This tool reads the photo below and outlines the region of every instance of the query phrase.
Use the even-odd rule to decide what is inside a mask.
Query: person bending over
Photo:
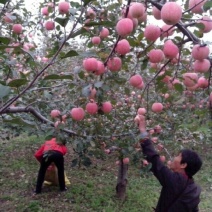
[[[159,199],[157,205],[155,209],[156,212],[195,212],[199,211],[198,206],[200,199],[201,188],[194,182],[193,177],[200,169],[202,165],[202,161],[200,157],[197,153],[193,151],[188,149],[184,149],[180,151],[178,155],[172,160],[168,168],[160,159],[159,153],[155,150],[151,140],[146,130],[145,116],[140,115],[136,117],[140,132],[140,143],[143,153],[147,156],[147,161],[152,164],[151,170],[156,178],[158,179],[162,187]]]
[[[64,166],[64,157],[63,157],[67,152],[67,147],[62,143],[57,142],[56,138],[52,138],[51,140],[45,141],[45,143],[36,151],[34,155],[36,159],[40,162],[40,168],[38,174],[36,186],[35,194],[37,194],[41,193],[42,187],[44,181],[45,175],[47,169],[52,163],[53,162],[56,166],[58,170],[58,178],[60,189],[60,191],[64,191],[68,189],[65,186]]]

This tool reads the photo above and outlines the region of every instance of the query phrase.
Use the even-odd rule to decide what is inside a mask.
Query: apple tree
[[[203,0],[171,1],[154,1],[150,0],[140,1],[94,1],[90,0],[74,1],[40,1],[38,8],[37,3],[27,8],[23,0],[0,0],[1,18],[0,53],[0,93],[1,137],[6,139],[11,132],[19,133],[26,131],[30,134],[44,135],[48,138],[55,134],[62,139],[69,139],[78,157],[72,161],[73,165],[79,164],[90,165],[90,155],[101,156],[102,152],[109,154],[116,152],[118,158],[117,162],[118,168],[117,195],[121,200],[125,198],[127,179],[128,163],[139,161],[141,154],[137,141],[138,132],[134,118],[138,114],[146,114],[150,135],[160,151],[170,156],[169,148],[172,152],[180,145],[184,146],[188,143],[193,146],[206,142],[211,138],[212,116],[212,95],[211,86],[212,60],[210,55],[212,22],[211,15],[211,1]],[[147,165],[144,159],[143,166]]]

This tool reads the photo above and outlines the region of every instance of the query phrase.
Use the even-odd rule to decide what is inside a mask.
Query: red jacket
[[[52,138],[52,139],[47,141],[36,151],[34,155],[37,160],[40,161],[41,161],[42,158],[44,153],[47,151],[52,150],[58,151],[62,153],[64,156],[67,152],[67,147],[65,145],[61,145],[56,142],[56,138]]]

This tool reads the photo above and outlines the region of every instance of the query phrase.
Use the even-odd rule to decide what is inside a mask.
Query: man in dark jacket
[[[171,162],[168,169],[160,159],[159,153],[155,150],[153,145],[146,130],[145,116],[139,115],[136,120],[139,125],[140,133],[140,142],[143,152],[147,157],[147,161],[152,163],[151,170],[162,186],[161,194],[160,195],[157,206],[155,210],[157,212],[198,212],[198,205],[200,201],[200,195],[201,191],[200,186],[196,185],[192,177],[198,172],[201,167],[202,163],[201,159],[197,153],[191,150],[185,149],[180,152]]]

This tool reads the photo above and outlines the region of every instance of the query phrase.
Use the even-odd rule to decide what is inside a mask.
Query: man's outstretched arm
[[[141,132],[140,137],[139,139],[142,150],[144,154],[147,158],[147,161],[151,163],[153,165],[152,166],[151,170],[156,177],[159,181],[162,186],[173,183],[172,179],[173,177],[173,172],[166,166],[164,164],[161,160],[159,155],[157,151],[156,151],[150,138],[146,130],[146,121],[144,116],[140,115],[135,118],[135,122],[137,122],[140,132]]]

